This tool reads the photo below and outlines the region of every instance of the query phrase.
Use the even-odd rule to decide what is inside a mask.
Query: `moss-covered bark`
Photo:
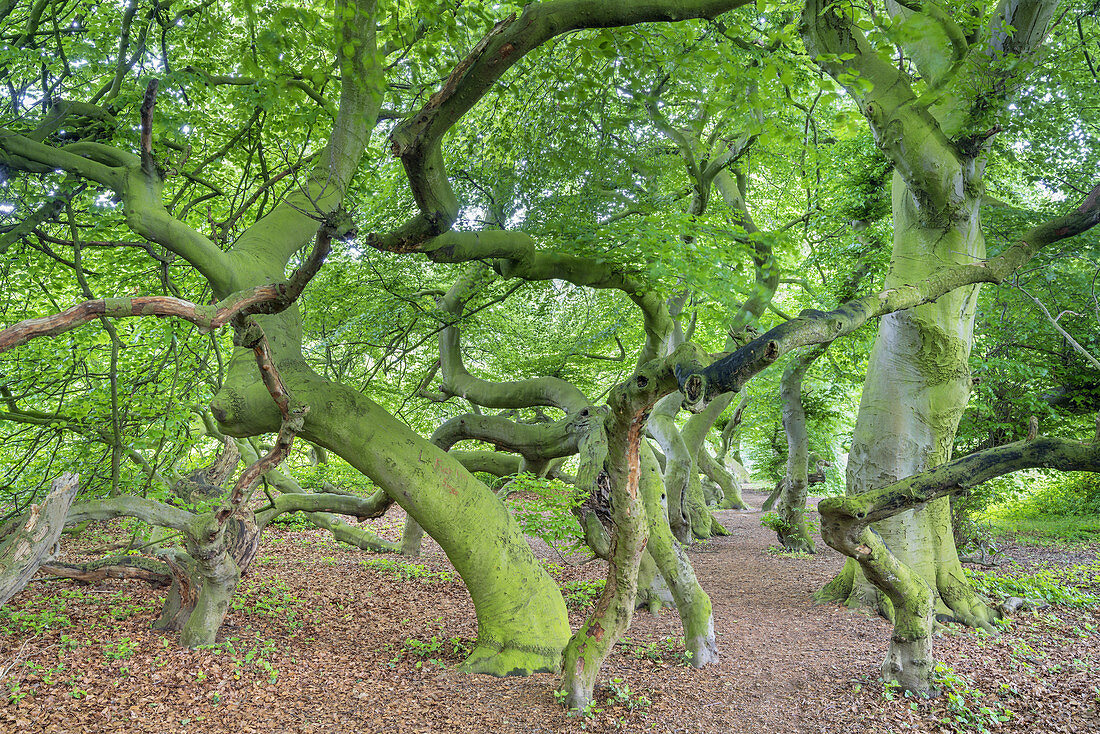
[[[213,643],[228,609],[230,599],[239,581],[242,568],[246,568],[255,552],[256,527],[249,511],[241,510],[226,518],[219,512],[193,513],[149,499],[123,496],[101,500],[95,500],[74,506],[65,521],[71,525],[88,520],[100,520],[130,515],[151,524],[180,531],[184,548],[168,548],[157,552],[168,566],[171,577],[171,587],[160,617],[153,626],[159,629],[180,632],[180,642],[186,647],[196,647]]]
[[[685,647],[693,666],[702,667],[716,661],[718,657],[715,636],[711,603],[708,596],[698,583],[687,555],[672,534],[664,509],[665,493],[660,471],[653,453],[648,446],[644,446],[641,457],[641,475],[639,486],[649,526],[649,541],[647,549],[666,583],[679,613],[684,631]]]
[[[693,345],[683,345],[667,358],[651,360],[639,368],[633,377],[613,389],[609,397],[605,423],[605,440],[590,440],[591,450],[584,454],[579,478],[595,489],[604,482],[610,486],[612,531],[607,585],[592,614],[570,642],[564,654],[561,690],[569,707],[584,708],[591,702],[597,674],[608,653],[629,624],[636,604],[638,574],[649,531],[642,484],[660,484],[660,473],[642,434],[648,412],[659,399],[675,391],[678,383],[672,366],[680,364],[698,366],[704,355]],[[661,525],[667,528],[663,506],[659,515]],[[662,561],[653,556],[659,567]]]
[[[798,355],[785,369],[780,385],[780,396],[782,404],[782,418],[788,446],[787,468],[785,480],[780,483],[781,487],[776,509],[781,521],[776,530],[779,542],[788,550],[815,553],[815,547],[806,522],[806,505],[808,485],[809,445],[805,413],[802,402],[802,382],[806,371],[815,359],[824,352],[824,347],[813,347]]]
[[[1047,0],[999,5],[988,26],[967,37],[949,14],[937,7],[912,9],[897,5],[889,10],[900,24],[930,32],[910,33],[902,42],[931,91],[921,100],[908,78],[880,56],[848,16],[831,11],[821,0],[810,0],[803,15],[803,34],[810,52],[819,55],[821,66],[847,87],[865,115],[877,142],[895,166],[892,194],[894,248],[886,283],[886,292],[941,278],[949,270],[987,261],[979,211],[986,145],[999,128],[988,126],[1022,78],[1023,65],[1004,63],[1007,55],[1025,56],[1037,48],[1056,4]],[[881,487],[949,460],[955,432],[971,386],[968,369],[977,287],[953,289],[935,301],[884,316],[873,348],[848,465],[848,491],[858,493]],[[931,588],[936,610],[970,625],[988,627],[993,613],[975,597],[964,578],[953,543],[948,506],[943,501],[889,518],[877,529],[892,552]],[[852,600],[871,597],[867,579],[856,569],[852,574]],[[1028,248],[1012,248],[985,265],[991,272]]]
[[[311,523],[330,532],[336,541],[374,552],[397,552],[401,549],[398,545],[379,537],[364,526],[353,526],[333,512],[308,511],[303,507],[295,511],[304,511],[305,516]],[[264,479],[276,492],[297,495],[307,495],[306,490],[292,477],[275,468],[264,473]],[[280,513],[290,510],[291,500],[282,502],[280,506],[260,513],[257,519],[258,529],[262,532],[263,528]],[[258,453],[248,440],[237,439],[237,446],[245,462],[252,463],[259,459]],[[373,497],[361,504],[373,504],[369,516],[374,517],[381,516],[392,500]],[[217,437],[222,435],[211,425],[207,430]],[[309,502],[309,498],[303,496],[301,503]],[[320,447],[314,447],[315,452],[325,451]]]
[[[906,690],[925,694],[931,690],[933,591],[921,576],[899,559],[869,526],[948,496],[1007,473],[1040,466],[1068,470],[1100,471],[1100,430],[1096,434],[1089,443],[1049,438],[1035,438],[973,453],[894,483],[858,494],[825,499],[819,504],[822,520],[822,536],[828,544],[850,557],[890,609],[895,628],[883,670],[884,679],[898,682]],[[848,570],[831,583],[827,590],[834,597],[848,593],[854,574]]]
[[[648,427],[660,446],[665,458],[663,480],[668,523],[675,538],[686,545],[692,542],[692,526],[688,496],[689,486],[695,467],[690,451],[674,421],[675,416],[679,409],[682,397],[676,393],[664,398],[655,406],[649,418]]]
[[[517,525],[494,495],[451,456],[418,435],[364,395],[345,386],[325,380],[292,357],[279,366],[285,381],[301,402],[326,408],[310,412],[301,436],[340,455],[385,490],[441,545],[471,593],[479,623],[478,643],[465,664],[468,670],[503,675],[556,669],[561,652],[569,636],[564,602],[555,583],[538,564]],[[271,430],[274,406],[260,399],[257,385],[231,367],[225,388],[214,401],[215,413],[226,432],[241,435]],[[234,378],[245,377],[244,386]]]
[[[711,462],[705,443],[705,438],[717,421],[721,414],[730,404],[735,396],[734,392],[717,397],[709,403],[705,409],[690,416],[686,421],[681,432],[684,442],[694,462],[694,474],[697,482],[699,472],[703,472],[719,483],[725,495],[721,506],[726,509],[748,509],[741,495],[740,483],[736,481],[721,467]],[[714,528],[713,534],[725,534],[708,510],[706,514]],[[701,522],[705,523],[706,519],[701,517]]]
[[[606,420],[606,455],[594,477],[605,477],[611,488],[611,520],[613,527],[608,556],[608,574],[605,588],[593,611],[570,641],[564,653],[562,679],[559,688],[565,695],[565,704],[571,708],[585,709],[593,699],[596,677],[612,647],[630,623],[636,603],[639,568],[647,537],[644,509],[639,493],[640,471],[639,452],[645,445],[642,435],[646,411],[657,397],[651,376],[639,374],[625,384],[615,388],[609,399],[612,409]]]
[[[847,479],[849,492],[858,493],[890,484],[949,460],[956,429],[969,395],[971,382],[968,364],[977,294],[977,288],[955,290],[931,304],[884,316],[873,348],[850,453]],[[948,503],[942,501],[886,520],[876,528],[895,556],[921,576],[933,591],[936,612],[973,626],[989,627],[994,613],[976,598],[965,579],[954,544]],[[894,182],[895,250],[886,286],[917,281],[940,262],[960,262],[985,256],[985,246],[978,222],[978,199],[971,199],[966,214],[950,227],[930,223],[900,176]],[[870,582],[856,569],[850,596],[852,602],[877,598],[865,585]],[[881,606],[880,611],[888,615],[890,610]]]

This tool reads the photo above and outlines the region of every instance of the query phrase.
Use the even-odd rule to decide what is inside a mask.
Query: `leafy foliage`
[[[979,592],[1001,599],[1015,596],[1030,599],[1038,599],[1054,604],[1072,607],[1091,607],[1100,604],[1100,596],[1096,592],[1100,570],[1095,565],[1062,572],[1051,569],[1042,570],[1031,573],[1013,574],[1009,575],[966,569],[967,577]]]
[[[539,538],[551,546],[570,552],[584,546],[583,533],[573,511],[583,502],[572,487],[556,480],[542,479],[530,474],[520,474],[511,480],[508,488],[509,494],[505,501],[510,511],[526,534]]]

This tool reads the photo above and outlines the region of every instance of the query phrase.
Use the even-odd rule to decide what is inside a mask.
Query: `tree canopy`
[[[822,595],[869,602],[896,625],[883,675],[915,693],[931,690],[933,616],[990,629],[1000,613],[970,589],[956,555],[947,497],[1021,468],[1095,471],[1100,257],[1097,122],[1100,40],[1095,3],[1042,1],[849,3],[700,0],[489,2],[354,0],[320,3],[0,0],[0,63],[6,88],[0,118],[0,498],[7,536],[28,529],[60,474],[79,474],[79,493],[64,522],[137,517],[143,569],[172,582],[157,628],[179,632],[186,647],[211,643],[271,521],[299,511],[343,542],[374,551],[416,553],[421,532],[438,541],[466,585],[478,613],[478,637],[464,668],[499,675],[560,670],[567,704],[587,706],[601,663],[640,605],[672,604],[680,615],[693,666],[717,659],[712,607],[683,549],[725,531],[711,509],[741,506],[746,467],[779,486],[776,527],[784,546],[810,551],[805,492],[816,470],[834,495],[821,506],[823,539],[851,559]],[[533,555],[503,497],[519,473],[571,486],[560,517],[609,567],[604,596],[582,628],[571,631],[560,590]],[[379,516],[396,502],[411,518],[399,545],[344,520]]]

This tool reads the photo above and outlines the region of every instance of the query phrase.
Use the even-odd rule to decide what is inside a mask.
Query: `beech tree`
[[[932,609],[984,627],[992,614],[964,584],[942,501],[886,526],[883,521],[967,486],[966,471],[982,477],[1033,465],[1095,469],[1095,450],[1050,438],[946,463],[971,384],[967,366],[979,283],[1004,283],[1045,247],[1089,230],[1100,216],[1100,188],[1079,174],[1084,203],[1019,235],[988,258],[981,223],[985,168],[1015,91],[1030,78],[1056,7],[1042,0],[959,10],[925,2],[864,10],[816,2],[738,12],[743,0],[552,1],[527,5],[343,0],[327,7],[154,3],[105,8],[77,1],[0,5],[9,93],[0,147],[9,216],[0,250],[15,252],[0,347],[20,378],[0,387],[8,422],[104,447],[108,472],[68,513],[66,523],[128,515],[183,534],[183,545],[152,544],[174,584],[159,623],[190,646],[211,643],[266,523],[282,512],[303,511],[346,543],[397,550],[350,528],[335,515],[374,516],[396,502],[410,518],[402,548],[413,553],[421,530],[439,543],[465,583],[477,612],[479,638],[463,668],[498,675],[560,670],[568,704],[590,703],[599,668],[640,602],[655,607],[662,578],[680,615],[693,665],[707,665],[718,655],[710,603],[684,552],[684,544],[723,532],[707,505],[701,474],[719,486],[727,506],[743,506],[731,470],[708,451],[706,438],[752,377],[795,349],[787,379],[790,490],[781,507],[804,547],[805,455],[797,410],[799,376],[828,345],[880,318],[849,465],[849,497],[823,506],[825,540],[853,558],[827,592],[837,598],[868,597],[896,623],[885,674],[913,690],[928,690]],[[860,263],[833,274],[836,297],[809,300],[779,286],[806,284],[810,268],[825,278],[824,233],[837,229],[824,180],[848,162],[825,163],[824,117],[857,140],[859,114],[891,166],[893,255],[884,285],[866,283]],[[506,508],[473,471],[506,476],[520,470],[569,478],[584,499],[578,514],[591,547],[608,561],[608,584],[590,619],[571,635],[562,598]],[[468,359],[474,316],[523,288],[526,306],[585,293],[621,320],[560,351],[555,369]],[[341,457],[381,490],[369,498],[308,492],[276,466],[301,439]],[[199,472],[201,493],[172,471],[189,449],[193,407],[222,459]],[[68,395],[98,393],[95,410],[73,414]],[[876,239],[851,236],[859,261],[873,259]],[[34,446],[19,474],[55,464]],[[249,464],[228,493],[219,488],[236,469],[238,450]],[[252,504],[261,475],[280,494]],[[398,415],[413,396],[424,404],[415,421]],[[149,430],[164,403],[182,415]],[[855,216],[838,226],[845,232],[880,225]],[[399,363],[403,375],[382,386],[377,373]],[[149,315],[177,319],[176,326],[142,326]],[[592,362],[622,364],[594,379]],[[17,519],[35,496],[13,498]],[[496,451],[454,449],[465,440]],[[275,434],[269,450],[248,440]],[[878,520],[885,544],[865,527]],[[35,273],[48,260],[47,284]]]
[[[986,152],[1011,99],[1039,55],[1057,2],[1003,3],[980,15],[953,15],[943,8],[889,4],[890,20],[881,22],[882,32],[893,38],[912,62],[915,79],[889,64],[849,16],[809,3],[803,18],[807,46],[832,76],[845,85],[867,119],[878,144],[894,164],[893,219],[894,249],[886,287],[906,286],[928,276],[946,263],[968,264],[986,256],[981,211]],[[959,289],[929,305],[894,313],[882,319],[866,380],[849,463],[848,490],[856,494],[924,471],[950,459],[956,430],[972,386],[968,367],[978,287]],[[918,512],[900,515],[876,526],[887,546],[934,590],[937,610],[969,625],[989,628],[993,613],[970,591],[957,559],[947,503],[941,500]],[[825,594],[836,598],[869,596],[876,606],[891,604],[859,577],[856,564],[851,562]]]

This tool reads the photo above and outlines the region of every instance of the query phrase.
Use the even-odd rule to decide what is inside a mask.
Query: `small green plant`
[[[765,527],[770,529],[777,533],[784,533],[788,532],[792,529],[789,523],[780,516],[777,512],[772,511],[766,513],[761,517],[760,524]]]
[[[421,669],[425,662],[441,666],[445,663],[439,656],[442,652],[444,648],[444,641],[437,636],[433,635],[428,641],[424,641],[411,638],[405,639],[405,648],[408,655],[422,658],[415,663],[416,669]]]
[[[7,682],[8,696],[8,702],[11,704],[16,704],[25,698],[30,695],[30,691],[23,689],[19,681],[15,680],[10,680]]]
[[[41,664],[36,663],[32,661],[28,661],[23,664],[25,668],[39,675],[46,686],[53,685],[59,681],[54,677],[63,672],[66,666],[65,662],[61,662],[55,666],[48,668]]]
[[[560,563],[543,559],[541,559],[540,563],[547,573],[557,580],[560,580],[561,576],[564,574],[565,570],[564,566]]]
[[[279,671],[272,663],[265,659],[260,658],[255,661],[256,666],[262,670],[267,674],[268,682],[274,684],[277,680],[279,675]]]
[[[257,614],[283,619],[291,629],[301,626],[299,615],[303,600],[291,593],[285,581],[277,578],[261,579],[251,577],[242,581],[232,599],[230,605],[233,610]]]
[[[970,681],[947,666],[937,663],[933,669],[932,678],[934,684],[944,692],[946,703],[944,716],[939,717],[939,724],[958,732],[973,732],[983,734],[1012,719],[1013,714],[1010,710],[1001,706],[987,706],[979,705],[979,699],[983,698],[983,693],[975,688]]]
[[[778,534],[785,535],[791,533],[795,528],[777,512],[771,511],[766,513],[761,517],[760,524],[772,530]],[[812,533],[818,529],[818,522],[810,517],[804,517],[804,523],[808,531]],[[801,513],[806,514],[804,509]]]
[[[133,598],[131,594],[124,594],[120,592],[114,598],[115,604],[110,607],[108,613],[111,618],[120,621],[136,616],[154,611],[153,605],[149,604],[131,603]]]
[[[113,660],[120,660],[130,658],[137,649],[137,644],[128,638],[123,638],[113,645],[108,645],[104,648],[104,652],[107,658]]]
[[[49,602],[44,606],[35,610],[26,609],[22,610],[15,610],[8,608],[0,608],[0,632],[10,635],[28,635],[35,636],[40,635],[49,630],[62,628],[71,626],[71,619],[63,613],[66,609],[66,604],[62,601]]]
[[[571,709],[568,714],[571,717],[579,717],[588,720],[592,719],[602,713],[604,709],[596,705],[596,701],[590,701],[585,707],[577,709]],[[581,723],[582,730],[587,729],[587,723]]]
[[[585,607],[594,603],[603,592],[606,586],[606,579],[599,579],[595,580],[578,580],[565,583],[562,587],[562,593],[567,605],[578,607]]]
[[[650,701],[646,696],[638,695],[630,689],[628,685],[620,678],[613,678],[609,683],[610,694],[610,704],[622,706],[630,710],[639,709],[644,709],[650,705]]]
[[[377,558],[361,562],[367,568],[387,572],[397,580],[406,581],[414,580],[426,582],[438,581],[443,582],[448,582],[454,579],[455,574],[448,571],[434,571],[421,564],[414,564],[387,558]]]
[[[425,662],[440,666],[445,665],[443,657],[449,655],[460,657],[467,655],[471,651],[467,640],[458,636],[447,637],[439,635],[432,635],[429,639],[425,640],[410,637],[404,641],[403,648],[390,662],[400,662],[403,657],[411,657],[420,658],[415,664],[416,669],[421,669]],[[441,620],[437,620],[435,624],[442,628]]]
[[[526,534],[539,538],[554,548],[563,549],[567,554],[584,546],[583,533],[573,510],[580,505],[582,499],[572,487],[556,480],[538,478],[528,472],[517,476],[509,482],[505,504]]]
[[[263,671],[270,683],[276,682],[279,675],[279,671],[270,660],[278,650],[275,641],[271,639],[263,640],[258,644],[246,649],[239,648],[233,643],[240,642],[239,638],[229,638],[225,642],[203,647],[216,653],[220,652],[230,657],[235,670],[233,678],[240,681],[243,669],[254,668]]]
[[[625,653],[636,659],[667,663],[669,662],[679,665],[689,665],[692,657],[692,652],[684,650],[683,638],[666,637],[653,642],[638,642],[624,636],[620,641]]]

